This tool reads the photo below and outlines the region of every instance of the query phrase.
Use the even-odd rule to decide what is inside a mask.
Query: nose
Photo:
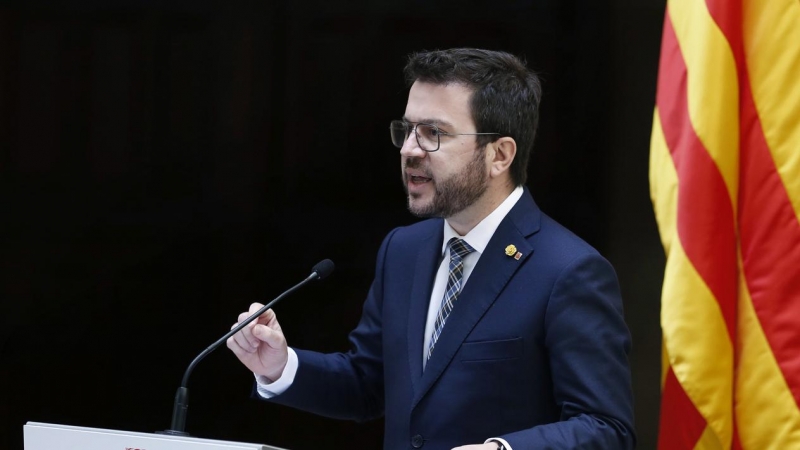
[[[421,149],[416,138],[415,129],[408,135],[400,151],[401,156],[408,158],[424,158],[427,152]]]

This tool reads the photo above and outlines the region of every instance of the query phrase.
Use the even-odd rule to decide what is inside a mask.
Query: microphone
[[[326,259],[313,266],[311,274],[302,281],[284,292],[250,316],[208,347],[193,360],[185,371],[181,384],[176,393],[171,424],[171,428],[158,433],[163,434],[182,436],[190,436],[185,430],[185,426],[188,408],[188,379],[195,366],[206,356],[224,343],[229,338],[253,321],[286,296],[292,293],[311,281],[324,279],[334,271],[335,265],[330,259]]]

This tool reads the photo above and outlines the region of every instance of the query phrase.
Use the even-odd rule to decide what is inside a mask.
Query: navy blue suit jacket
[[[353,348],[347,353],[327,354],[298,350],[299,367],[292,387],[272,401],[330,417],[362,421],[385,415],[384,449],[417,448],[447,450],[459,445],[482,443],[488,437],[504,437],[514,449],[626,449],[635,447],[629,362],[630,336],[624,321],[617,279],[612,267],[594,249],[540,211],[527,190],[499,226],[471,274],[423,372],[423,335],[433,282],[441,256],[444,223],[438,218],[393,230],[384,240],[378,255],[375,276],[358,325],[349,336]],[[504,253],[507,245],[514,244],[522,255],[518,260]]]

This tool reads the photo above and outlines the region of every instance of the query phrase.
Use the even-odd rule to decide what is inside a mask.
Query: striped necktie
[[[476,250],[465,241],[454,237],[448,243],[449,252],[450,256],[448,280],[446,288],[435,323],[434,331],[431,337],[427,354],[427,358],[429,359],[446,322],[462,289],[463,281],[463,257]]]

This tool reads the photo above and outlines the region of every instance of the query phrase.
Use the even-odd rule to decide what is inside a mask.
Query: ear
[[[508,172],[516,154],[517,146],[515,140],[510,137],[502,137],[496,141],[489,144],[488,145],[492,151],[486,153],[490,160],[490,177],[497,178],[505,175],[509,175]]]

